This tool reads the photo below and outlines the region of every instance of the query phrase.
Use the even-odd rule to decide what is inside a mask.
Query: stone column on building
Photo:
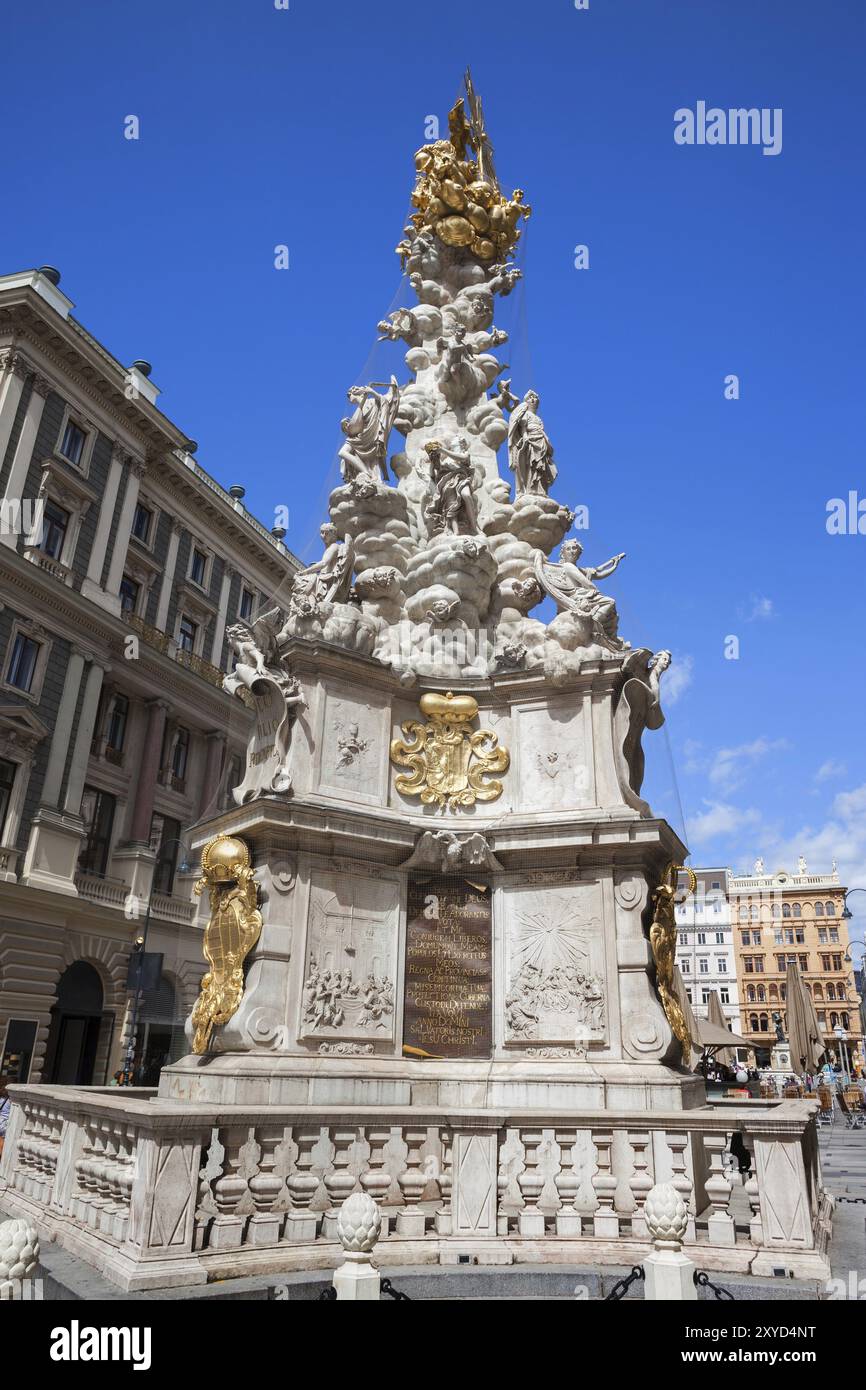
[[[183,529],[182,524],[176,520],[172,522],[168,548],[163,571],[155,621],[155,625],[159,630],[164,631],[168,613],[175,576],[175,570],[180,539]]]
[[[129,836],[130,843],[144,845],[149,843],[156,785],[160,767],[160,762],[168,705],[165,701],[156,699],[148,702],[148,721],[138,774],[134,804]]]
[[[51,387],[50,382],[38,373],[34,377],[32,390],[6,484],[3,501],[9,504],[20,504],[23,500],[23,494],[46,399]],[[18,536],[15,527],[7,524],[0,528],[0,542],[16,550]]]
[[[0,383],[0,466],[5,457],[29,368],[26,358],[14,348],[9,348],[0,354],[0,369],[2,376]]]
[[[85,661],[91,655],[73,644],[66,669],[63,688],[54,727],[48,755],[46,772],[40,797],[40,805],[57,809],[66,763],[67,753],[71,740],[74,718]]]
[[[119,615],[121,605],[119,594],[109,594],[102,587],[101,578],[124,465],[131,462],[130,456],[114,446],[108,474],[101,501],[99,516],[90,554],[86,577],[82,582],[81,593],[109,611]]]
[[[200,817],[204,816],[210,811],[216,809],[214,804],[218,793],[226,746],[226,735],[219,731],[210,731],[206,737],[206,759],[198,811]]]
[[[220,667],[223,643],[225,632],[230,590],[235,571],[227,562],[223,570],[218,607],[209,659],[214,666]]]
[[[87,674],[78,725],[72,752],[63,809],[65,814],[77,816],[79,813],[99,704],[100,693],[105,672],[110,668],[93,660]]]
[[[126,560],[141,480],[146,470],[144,463],[133,459],[129,465],[127,485],[119,519],[105,589],[110,600],[118,596]]]

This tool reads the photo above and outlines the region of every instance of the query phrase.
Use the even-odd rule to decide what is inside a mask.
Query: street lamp
[[[145,953],[150,923],[153,899],[156,888],[159,866],[166,861],[162,852],[170,846],[177,845],[183,850],[184,856],[177,872],[186,873],[190,868],[188,860],[189,848],[183,840],[178,837],[172,837],[160,842],[159,853],[154,865],[142,933],[135,941],[135,947],[139,953],[139,967],[126,1058],[126,1071],[128,1079],[132,1077],[138,1022],[142,992],[142,971],[141,966]]]
[[[841,917],[846,920],[852,919],[854,915],[848,906],[848,897],[857,892],[866,892],[866,888],[862,887],[858,887],[847,890],[844,895],[843,907]]]

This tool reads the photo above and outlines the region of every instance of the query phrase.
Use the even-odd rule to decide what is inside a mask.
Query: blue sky
[[[200,444],[199,459],[224,484],[244,482],[249,506],[267,521],[279,503],[291,506],[290,546],[311,559],[330,486],[347,385],[403,366],[399,347],[375,346],[375,322],[399,300],[398,241],[427,115],[446,115],[468,60],[482,94],[502,182],[522,186],[534,212],[520,251],[526,279],[496,319],[513,334],[508,353],[516,388],[536,387],[560,468],[558,495],[590,506],[587,562],[629,552],[612,586],[631,642],[675,651],[666,732],[648,739],[651,800],[679,829],[681,801],[694,860],[747,868],[760,852],[772,868],[804,852],[811,870],[827,869],[834,852],[848,881],[866,885],[866,790],[862,730],[865,537],[826,534],[826,501],[855,489],[865,497],[862,104],[866,9],[858,0],[594,0],[581,12],[568,0],[478,7],[442,0],[436,7],[294,0],[285,12],[268,0],[61,4],[53,0],[6,13],[4,193],[0,270],[55,263],[78,316],[121,360],[151,359],[164,410]],[[673,111],[698,102],[783,109],[783,149],[771,158],[756,147],[676,146]],[[574,245],[590,246],[590,270],[573,269]],[[274,245],[289,246],[290,270],[274,270]],[[726,374],[740,376],[740,400],[724,400]],[[139,116],[140,140],[123,139],[124,117]],[[727,636],[740,638],[739,660],[724,659]]]

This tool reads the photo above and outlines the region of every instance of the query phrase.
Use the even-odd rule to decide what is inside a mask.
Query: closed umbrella
[[[701,1044],[699,1040],[699,1025],[693,1012],[679,967],[675,965],[673,971],[674,988],[687,1022],[690,1037],[693,1045],[692,1050],[693,1056],[701,1054]]]
[[[708,1000],[708,1021],[722,1029],[728,1030],[728,1024],[718,992],[714,990],[710,992]],[[736,1059],[732,1048],[724,1047],[716,1051],[716,1060],[727,1066],[732,1066]]]
[[[811,1070],[817,1065],[824,1048],[816,1018],[813,1023],[814,1008],[810,1009],[811,1002],[796,964],[790,962],[787,967],[786,983],[787,1037],[790,1050],[793,1069],[800,1074]]]

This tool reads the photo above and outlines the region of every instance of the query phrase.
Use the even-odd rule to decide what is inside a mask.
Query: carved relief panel
[[[318,789],[330,795],[339,795],[368,804],[383,804],[386,798],[388,767],[388,712],[384,705],[375,703],[369,691],[355,693],[350,690],[330,688],[326,691],[317,747],[317,759],[319,768]]]
[[[567,701],[550,702],[542,706],[523,707],[515,711],[514,725],[519,784],[519,809],[527,811],[546,811],[569,810],[593,805],[595,796],[591,733],[587,726],[587,703],[574,696]]]
[[[507,1046],[546,1043],[576,1044],[605,1043],[608,1037],[608,983],[606,966],[601,889],[596,883],[573,883],[567,886],[516,886],[505,889],[502,896],[505,929],[504,992],[504,1039]]]
[[[398,882],[385,878],[370,879],[352,874],[317,872],[313,876],[309,898],[299,1036],[305,1040],[356,1039],[371,1042],[394,1040],[395,986],[400,895]]]

